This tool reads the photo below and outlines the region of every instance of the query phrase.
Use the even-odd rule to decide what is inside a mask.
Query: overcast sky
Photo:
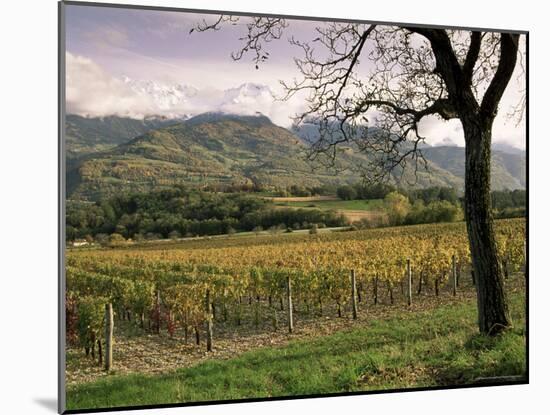
[[[291,36],[308,42],[317,37],[314,31],[319,22],[292,20],[282,39],[268,44],[269,60],[256,70],[249,56],[238,62],[232,60],[230,54],[242,45],[238,38],[245,34],[245,19],[233,26],[226,26],[221,30],[189,34],[190,29],[203,19],[212,22],[215,16],[188,13],[67,5],[66,10],[67,85],[67,112],[90,116],[117,115],[139,117],[156,114],[161,115],[194,114],[207,111],[239,112],[248,114],[260,112],[270,117],[276,124],[287,127],[291,124],[291,117],[303,108],[303,97],[297,97],[289,102],[282,102],[274,98],[282,95],[279,79],[289,81],[299,75],[292,60],[300,53],[286,40]],[[525,85],[524,77],[515,76],[504,95],[494,127],[494,140],[525,149],[525,125],[523,120],[517,127],[515,120],[508,120],[505,115],[519,100]],[[459,121],[443,122],[434,118],[424,120],[421,127],[430,144],[463,144],[462,130]]]

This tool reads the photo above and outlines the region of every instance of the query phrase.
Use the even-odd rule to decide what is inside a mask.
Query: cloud
[[[435,116],[427,116],[422,119],[419,125],[419,132],[421,136],[426,137],[427,144],[436,145],[452,145],[465,146],[462,126],[459,120],[455,119],[449,121],[445,121]]]
[[[218,72],[208,83],[204,82],[212,68],[209,63],[191,68],[181,63],[151,62],[152,58],[145,57],[140,64],[140,75],[145,68],[152,69],[149,73],[156,73],[161,66],[164,71],[171,70],[176,74],[186,73],[189,83],[176,82],[175,75],[162,80],[122,77],[115,77],[89,58],[67,52],[67,112],[90,116],[100,116],[115,115],[137,118],[156,115],[171,117],[187,116],[213,111],[250,115],[259,112],[269,117],[275,124],[285,127],[290,127],[294,115],[304,110],[306,96],[298,95],[287,101],[280,101],[275,98],[282,95],[282,90],[274,83],[271,71],[254,71],[250,74],[233,67],[217,66]],[[444,121],[435,116],[428,116],[421,121],[419,131],[430,145],[452,145],[465,146],[462,126],[459,120]],[[513,121],[507,119],[506,114],[511,106],[517,102],[519,93],[511,93],[507,91],[501,104],[501,110],[495,121],[493,131],[493,141],[506,143],[518,148],[525,148],[525,124],[516,127]],[[250,81],[234,85],[235,81],[247,79]]]
[[[153,109],[149,100],[137,94],[126,84],[122,81],[109,75],[102,68],[86,57],[74,55],[68,52],[66,56],[66,104],[68,112],[84,115],[95,116],[116,115],[140,118],[151,113]]]
[[[212,111],[216,111],[246,115],[251,115],[259,112],[269,117],[277,124],[290,127],[291,117],[303,107],[303,100],[297,98],[293,100],[282,102],[275,99],[275,93],[268,85],[249,82],[225,89],[210,87],[198,88],[189,84],[169,83],[151,80],[136,80],[129,77],[114,77],[89,58],[67,53],[67,112],[88,116],[101,116],[114,115],[138,118],[154,115],[173,117],[187,116]]]
[[[130,43],[128,33],[122,28],[118,28],[108,25],[104,25],[96,28],[92,31],[85,34],[86,39],[101,49],[106,49],[112,47],[127,47]]]

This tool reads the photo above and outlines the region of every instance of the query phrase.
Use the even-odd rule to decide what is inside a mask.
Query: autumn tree
[[[511,79],[518,60],[520,33],[485,31],[450,30],[412,26],[385,26],[363,23],[319,22],[310,42],[292,38],[288,39],[297,51],[294,61],[301,75],[296,80],[283,82],[285,93],[284,99],[289,99],[297,94],[304,97],[307,108],[294,119],[297,125],[315,120],[319,127],[319,134],[311,143],[308,157],[332,164],[338,154],[337,147],[342,144],[367,154],[369,162],[364,167],[365,176],[370,180],[380,180],[404,172],[409,163],[415,170],[428,166],[422,154],[423,137],[419,125],[425,117],[433,116],[445,121],[456,119],[462,124],[465,144],[465,212],[472,262],[477,288],[479,327],[482,333],[497,334],[510,325],[501,269],[497,254],[490,193],[490,169],[492,130],[502,96]],[[236,61],[250,55],[256,68],[269,59],[268,43],[282,38],[291,21],[281,17],[260,17],[248,18],[223,15],[203,22],[193,29],[198,31],[213,30],[245,20],[246,33],[240,39],[243,45],[231,55]]]
[[[384,199],[384,203],[385,209],[388,215],[389,223],[392,225],[402,225],[406,217],[410,210],[410,203],[407,197],[397,192],[390,192]]]

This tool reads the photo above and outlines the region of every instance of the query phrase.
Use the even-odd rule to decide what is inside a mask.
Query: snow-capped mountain
[[[191,85],[176,83],[172,85],[150,80],[135,80],[126,76],[121,79],[130,89],[135,94],[148,102],[152,112],[170,118],[186,118],[206,112],[218,112],[251,115],[271,107],[274,100],[273,92],[268,86],[255,83],[244,83],[236,87],[221,90],[205,89],[201,90]]]
[[[137,95],[150,99],[153,107],[159,110],[163,114],[173,112],[175,114],[166,114],[180,117],[187,114],[177,113],[182,110],[189,105],[191,100],[195,97],[199,91],[195,87],[183,84],[176,84],[168,85],[149,80],[135,80],[125,76],[123,80]]]
[[[235,88],[231,88],[224,91],[224,100],[223,104],[244,104],[259,100],[267,100],[272,101],[274,97],[273,93],[269,87],[265,85],[254,83],[244,83]]]

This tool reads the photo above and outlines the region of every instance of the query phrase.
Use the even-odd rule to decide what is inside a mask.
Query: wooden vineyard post
[[[407,277],[408,283],[407,298],[408,306],[411,306],[412,302],[412,279],[411,264],[410,259],[407,259]]]
[[[114,325],[113,318],[113,314],[112,303],[105,304],[105,360],[105,370],[109,371],[111,369],[113,361],[112,362],[113,336],[113,329]]]
[[[291,278],[289,274],[287,277],[287,297],[288,319],[288,327],[289,333],[293,333],[293,312],[292,297]]]
[[[456,296],[457,290],[457,281],[456,262],[456,258],[454,254],[452,257],[452,282],[453,292],[453,296]]]
[[[206,291],[205,305],[206,307],[206,335],[207,351],[212,351],[213,326],[212,317],[212,307],[210,299],[210,291],[208,288]]]
[[[356,301],[357,294],[356,281],[355,270],[351,270],[351,284],[352,306],[352,310],[353,320],[357,319],[357,299]]]

